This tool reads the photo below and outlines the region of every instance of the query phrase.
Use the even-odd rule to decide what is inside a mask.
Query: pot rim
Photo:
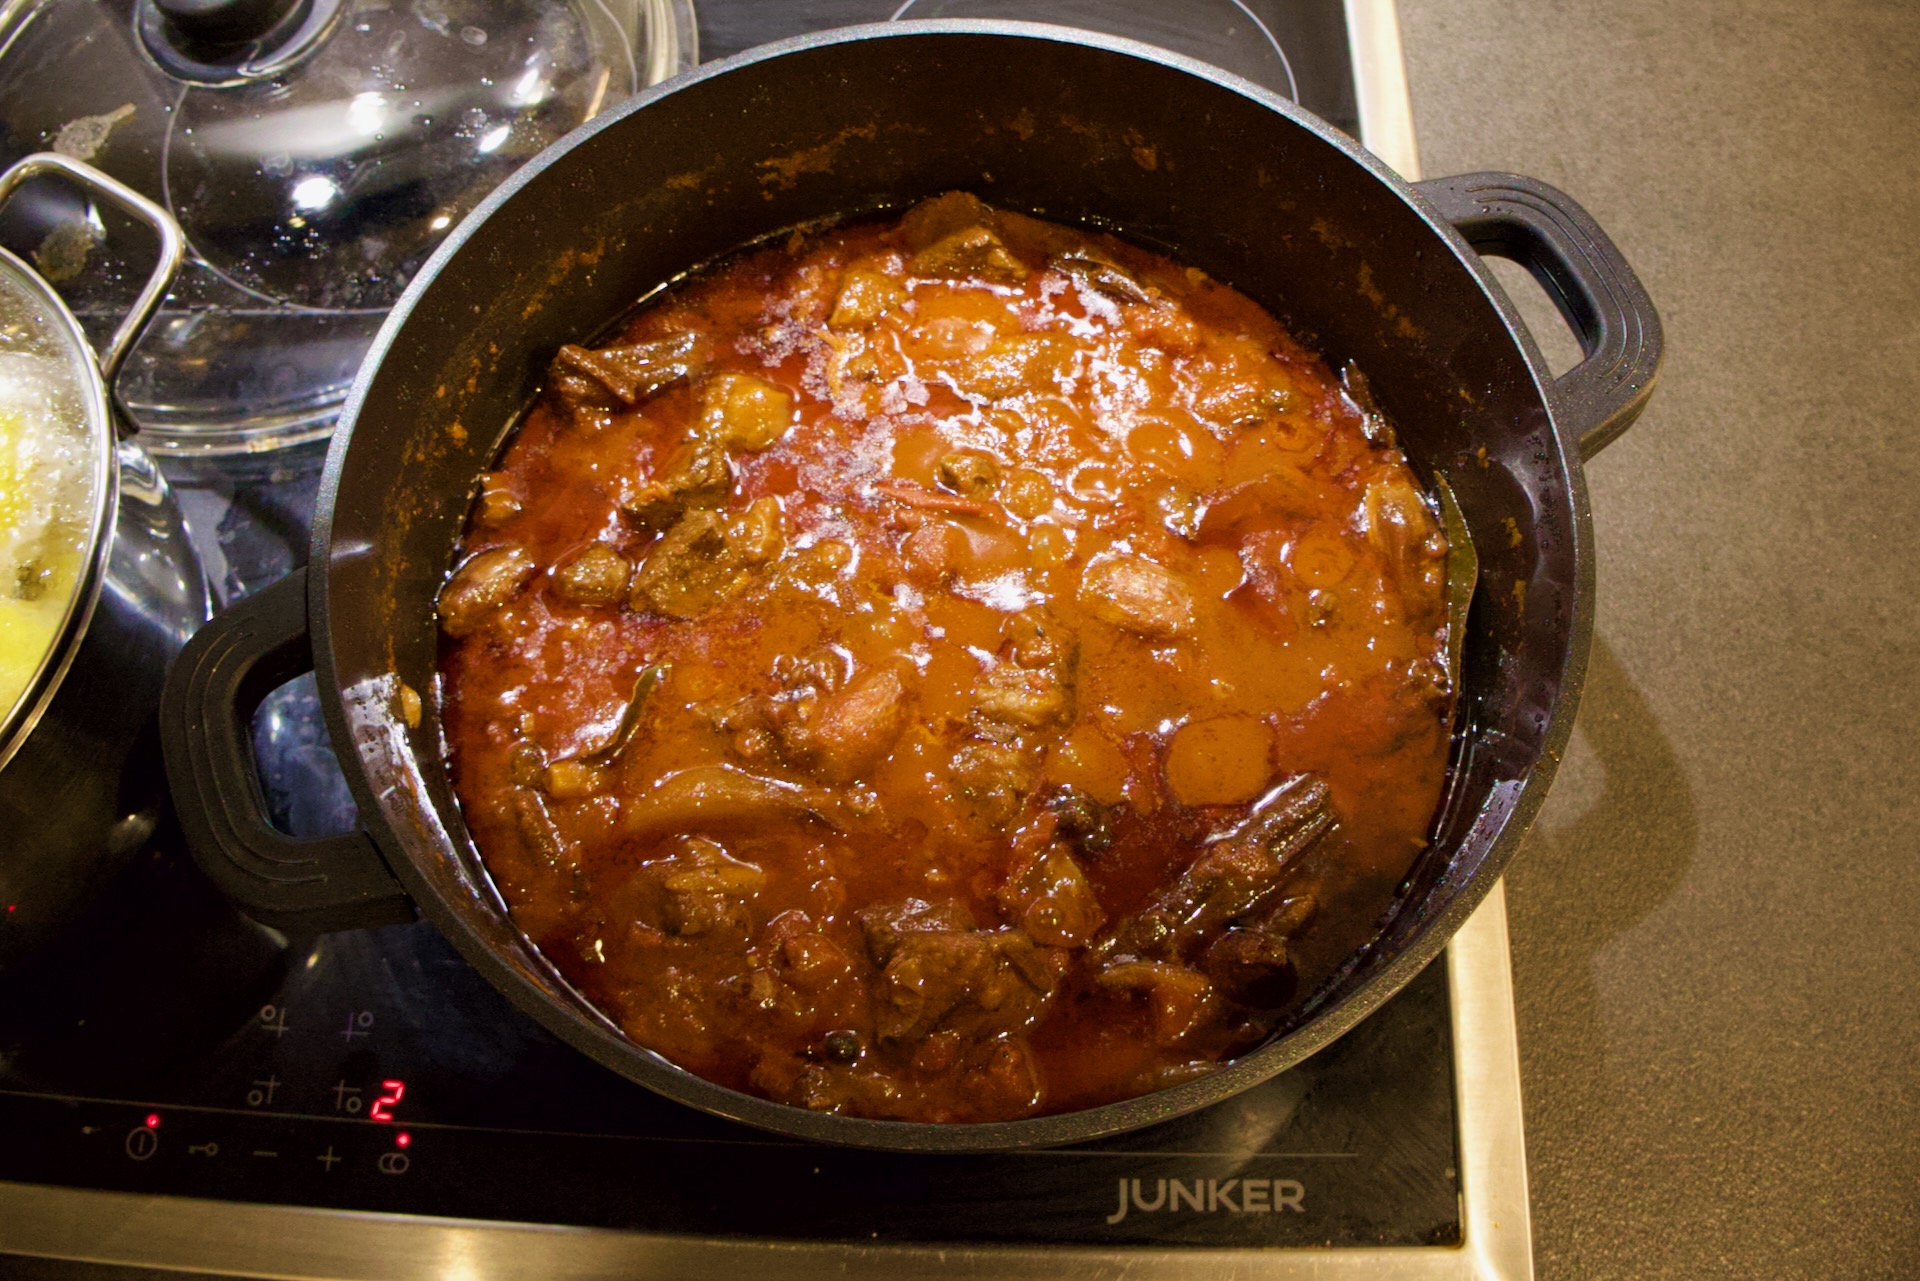
[[[1338,151],[1395,194],[1468,271],[1492,308],[1501,316],[1565,463],[1574,602],[1560,673],[1560,693],[1542,737],[1542,751],[1506,803],[1506,813],[1473,873],[1405,948],[1332,1003],[1309,1002],[1292,1028],[1197,1079],[1133,1098],[1070,1112],[1001,1122],[955,1123],[888,1121],[813,1112],[715,1085],[623,1035],[564,979],[521,932],[528,951],[577,1002],[564,1027],[537,1012],[529,984],[432,891],[388,823],[377,817],[368,825],[394,873],[421,911],[488,980],[577,1050],[652,1090],[704,1112],[802,1140],[895,1151],[1005,1151],[1098,1139],[1171,1119],[1218,1102],[1281,1072],[1339,1038],[1398,992],[1433,959],[1486,894],[1521,842],[1541,804],[1571,732],[1584,675],[1593,617],[1592,534],[1580,454],[1557,417],[1545,360],[1476,252],[1411,184],[1352,138],[1290,100],[1209,64],[1141,42],[1052,24],[1005,20],[936,19],[865,24],[810,33],[753,48],[656,85],[579,127],[525,164],[475,208],[424,263],[378,332],[344,405],[317,495],[307,589],[315,661],[328,726],[337,744],[359,740],[342,704],[329,611],[335,518],[348,451],[378,374],[428,289],[488,219],[536,182],[566,154],[667,96],[755,64],[808,51],[868,41],[936,36],[1005,37],[1084,47],[1154,63],[1251,100]],[[378,816],[381,808],[357,754],[347,776],[363,815]],[[1325,992],[1363,960],[1374,944],[1368,943],[1326,980]],[[487,890],[505,907],[489,873]]]
[[[22,694],[0,722],[0,770],[14,757],[44,717],[71,666],[91,622],[105,579],[105,564],[116,533],[119,498],[119,474],[113,417],[98,359],[76,317],[43,276],[10,251],[0,247],[0,273],[27,292],[42,308],[59,344],[84,409],[89,447],[89,474],[93,511],[82,553],[80,576],[69,596],[59,627]]]

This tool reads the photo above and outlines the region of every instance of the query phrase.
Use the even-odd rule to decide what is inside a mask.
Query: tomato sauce
[[[479,495],[441,600],[443,721],[464,817],[517,922],[573,983],[636,1041],[721,1084],[805,1107],[896,1119],[973,1122],[1075,1110],[1200,1075],[1259,1042],[1371,933],[1423,843],[1441,791],[1452,710],[1445,663],[1444,536],[1385,426],[1265,312],[1223,284],[1116,239],[992,210],[956,192],[892,220],[808,229],[704,272],[653,301],[602,349],[567,348]]]

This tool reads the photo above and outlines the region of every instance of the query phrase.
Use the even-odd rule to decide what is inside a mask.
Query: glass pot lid
[[[89,161],[160,200],[183,226],[190,249],[188,267],[123,372],[116,391],[149,446],[176,453],[228,453],[273,448],[326,435],[384,314],[445,233],[518,165],[608,105],[694,61],[694,33],[688,0],[112,0],[83,4],[49,1],[15,6],[0,39],[0,116],[11,155],[48,147]],[[62,286],[84,320],[112,313],[132,271],[101,244],[104,212],[50,207],[17,209],[0,222],[0,238]]]

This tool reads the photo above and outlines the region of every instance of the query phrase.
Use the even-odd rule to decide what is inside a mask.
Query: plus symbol
[[[330,1173],[334,1165],[344,1159],[335,1154],[333,1147],[329,1145],[325,1152],[315,1159],[323,1164],[326,1172]]]

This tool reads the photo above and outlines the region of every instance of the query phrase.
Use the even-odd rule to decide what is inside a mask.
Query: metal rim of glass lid
[[[32,0],[0,6],[0,116],[8,158],[46,148],[87,160],[166,205],[185,230],[189,263],[113,389],[149,449],[165,455],[221,455],[277,449],[328,436],[370,341],[413,273],[454,225],[517,166],[608,105],[694,64],[698,54],[691,0],[105,0],[87,4]],[[91,335],[120,316],[140,271],[114,249],[113,210],[85,206],[85,197],[49,192],[0,216],[0,240],[60,286]]]

